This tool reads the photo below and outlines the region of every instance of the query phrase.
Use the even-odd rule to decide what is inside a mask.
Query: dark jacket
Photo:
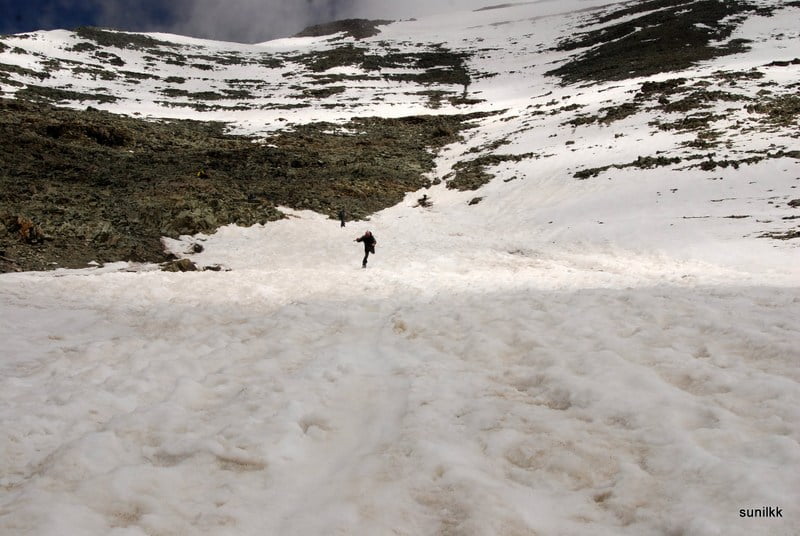
[[[370,233],[365,233],[364,235],[356,239],[357,242],[364,242],[365,251],[370,251],[368,252],[375,253],[374,249],[377,242],[374,236]]]

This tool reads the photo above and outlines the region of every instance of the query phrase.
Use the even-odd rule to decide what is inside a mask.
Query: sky
[[[44,29],[69,29],[83,25],[107,27],[131,31],[158,31],[211,39],[239,42],[256,42],[293,35],[310,25],[348,18],[370,18],[399,19],[463,9],[474,9],[497,3],[492,0],[408,0],[400,3],[390,0],[228,0],[224,2],[213,0],[33,0],[0,0],[0,33],[18,33]]]

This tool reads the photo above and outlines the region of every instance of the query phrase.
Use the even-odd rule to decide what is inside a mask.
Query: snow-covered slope
[[[226,119],[234,132],[262,133],[294,123],[372,115],[497,111],[440,154],[427,209],[416,202],[423,192],[409,193],[404,203],[344,227],[318,214],[288,210],[286,220],[252,228],[222,227],[217,233],[166,241],[168,248],[203,265],[220,264],[231,271],[173,274],[126,262],[87,270],[0,275],[0,390],[0,532],[11,534],[547,534],[796,534],[800,500],[800,377],[797,370],[800,266],[795,233],[800,180],[796,81],[800,72],[796,5],[757,2],[782,9],[748,17],[726,40],[749,39],[749,50],[706,60],[676,72],[566,85],[547,73],[588,50],[555,50],[553,44],[605,21],[605,1],[527,3],[386,25],[372,39],[297,38],[255,45],[212,43],[159,34],[151,38],[179,45],[142,45],[196,56],[182,65],[147,59],[153,52],[131,49],[74,50],[82,39],[65,31],[2,38],[0,63],[22,67],[0,81],[8,94],[27,83],[118,99],[104,103],[70,101],[143,116]],[[296,57],[349,45],[376,51],[467,53],[468,87],[443,76],[426,86],[420,77],[420,64],[371,71],[354,64],[317,72]],[[153,74],[138,83],[75,71],[99,52],[114,53],[126,65],[101,69]],[[467,191],[447,187],[462,169],[491,172],[496,178]],[[378,238],[377,252],[363,271],[357,236],[369,228]],[[233,91],[247,85],[250,97],[206,100],[191,93]],[[320,98],[308,98],[317,76],[342,89]],[[750,519],[739,513],[766,506],[782,508],[782,517]],[[34,76],[52,57],[62,61],[47,79]],[[235,56],[232,66],[213,60]]]
[[[53,31],[3,37],[0,58],[2,65],[22,67],[23,71],[3,69],[11,81],[0,84],[4,94],[16,93],[19,81],[68,92],[45,96],[65,105],[93,107],[142,116],[230,120],[236,132],[256,132],[285,127],[285,123],[341,119],[360,114],[395,116],[431,112],[431,91],[444,93],[438,113],[462,111],[468,105],[450,105],[447,96],[463,96],[463,82],[453,76],[430,76],[423,85],[413,78],[422,71],[442,71],[457,64],[457,58],[430,56],[442,51],[453,54],[470,53],[467,68],[480,78],[469,84],[467,95],[485,100],[480,109],[501,109],[511,104],[510,99],[530,100],[544,83],[539,78],[547,63],[563,58],[567,54],[547,52],[556,40],[569,34],[571,26],[563,24],[564,14],[576,9],[570,5],[544,2],[473,12],[463,12],[378,26],[379,35],[359,40],[342,33],[329,36],[282,39],[254,45],[207,41],[166,34],[134,34],[85,29],[76,32]],[[607,0],[585,0],[573,3],[586,8],[608,4]]]

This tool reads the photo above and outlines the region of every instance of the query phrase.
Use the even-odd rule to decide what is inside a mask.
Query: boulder
[[[36,225],[32,220],[23,216],[15,215],[4,218],[4,225],[8,233],[15,235],[22,241],[29,244],[40,244],[44,242],[45,236],[40,226]]]
[[[173,272],[181,272],[198,271],[197,265],[189,259],[180,259],[178,260],[172,261],[162,266],[162,271]]]

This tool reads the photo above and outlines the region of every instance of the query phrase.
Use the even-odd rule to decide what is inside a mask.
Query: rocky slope
[[[0,105],[0,175],[1,251],[7,266],[38,270],[50,267],[80,267],[91,261],[123,260],[160,262],[166,260],[160,238],[207,232],[230,223],[248,226],[283,217],[277,206],[311,209],[334,217],[343,208],[352,220],[399,202],[405,193],[431,184],[426,175],[434,166],[431,150],[453,142],[474,116],[421,116],[397,119],[358,118],[342,125],[314,123],[262,139],[224,135],[222,124],[191,121],[148,122],[94,110],[78,111],[18,100],[1,100]]]

